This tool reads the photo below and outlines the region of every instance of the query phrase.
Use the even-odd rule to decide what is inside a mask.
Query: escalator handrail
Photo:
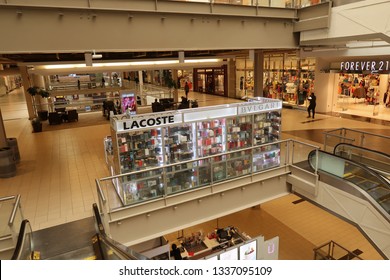
[[[351,144],[345,143],[340,143],[336,145],[332,154],[339,155],[339,153],[337,153],[337,148],[340,146],[345,146],[350,148],[351,149],[361,150],[370,153],[375,154],[382,157],[384,160],[388,160],[390,163],[390,155],[386,153],[377,150],[366,148],[365,148]],[[370,168],[374,170],[382,176],[384,176],[384,179],[387,180],[386,176],[387,178],[390,174],[388,169],[384,169],[377,166],[371,164],[367,164]],[[386,164],[387,163],[382,161],[382,163]],[[374,161],[377,159],[371,159]],[[340,155],[341,157],[346,158],[344,157]]]
[[[308,157],[309,165],[313,170],[315,169],[312,165],[312,161],[310,160],[317,152],[320,153],[326,154],[336,158],[341,159],[351,164],[360,168],[371,175],[378,179],[382,185],[386,187],[388,189],[390,189],[390,183],[386,180],[385,180],[381,174],[369,168],[364,165],[359,163],[342,157],[325,151],[319,150],[313,150],[309,153]],[[381,207],[377,210],[381,209],[380,213],[382,213],[385,215],[386,219],[390,221],[390,217],[389,213],[387,213],[383,207],[379,206],[379,203],[364,190],[361,188],[356,184],[353,184],[358,187],[358,190],[363,191],[370,199],[371,200],[375,201],[375,205],[378,205],[374,207]],[[345,180],[349,182],[351,181]],[[327,171],[322,170],[325,172]],[[343,179],[345,178],[340,178]]]
[[[376,171],[371,169],[364,165],[354,161],[325,151],[319,150],[318,151],[319,153],[327,154],[328,155],[344,160],[353,165],[357,166],[365,171],[371,175],[378,178],[384,186],[390,189],[390,185],[388,181],[385,180],[381,174]],[[309,154],[308,158],[310,167],[313,169],[315,169],[311,164],[310,158],[311,158],[313,154],[317,152],[317,151],[318,150],[312,150]]]
[[[118,242],[107,236],[107,235],[104,229],[104,225],[103,225],[98,207],[96,203],[93,203],[93,210],[97,225],[98,237],[103,239],[104,243],[108,244],[111,247],[117,252],[119,252],[124,259],[135,260],[147,260],[148,258],[139,253],[135,252],[135,251],[130,249],[124,245]],[[100,243],[100,238],[99,241]]]
[[[346,146],[350,146],[354,148],[359,149],[373,153],[379,154],[389,159],[390,161],[390,155],[386,153],[376,150],[363,147],[351,144],[345,143],[339,143],[334,147],[333,154],[336,154],[336,149],[337,151],[338,146],[342,146],[342,145]]]
[[[21,222],[21,223],[18,237],[16,246],[15,247],[14,252],[11,258],[11,260],[19,260],[21,253],[23,249],[23,246],[25,242],[26,232],[27,227],[30,226],[30,230],[31,228],[29,220],[25,219]],[[33,253],[32,246],[32,244],[30,244],[31,246],[30,245],[31,252],[29,253]],[[32,234],[32,230],[31,233],[29,234]],[[33,238],[29,239],[32,240],[32,239]]]

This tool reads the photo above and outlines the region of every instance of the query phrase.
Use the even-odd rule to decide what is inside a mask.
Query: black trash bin
[[[15,163],[19,163],[20,161],[20,155],[18,147],[17,139],[15,138],[7,138],[7,143],[8,147],[10,147],[13,153],[13,156]]]
[[[3,147],[1,148],[0,149],[0,178],[5,178],[12,177],[16,175],[16,164],[13,157],[13,153],[11,148],[9,147]]]

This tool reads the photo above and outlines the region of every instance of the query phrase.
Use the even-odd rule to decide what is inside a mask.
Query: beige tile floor
[[[32,223],[33,231],[92,216],[92,203],[97,202],[95,179],[110,175],[104,160],[103,138],[110,134],[109,124],[103,124],[63,129],[33,133],[26,111],[24,96],[20,90],[16,90],[7,95],[0,97],[0,105],[7,137],[16,137],[21,157],[16,176],[9,178],[0,178],[0,197],[20,194],[23,214]],[[252,235],[262,234],[270,237],[274,228],[287,233],[281,242],[281,249],[284,259],[312,259],[312,247],[333,239],[343,245],[351,245],[350,250],[358,248],[364,252],[362,256],[371,259],[380,259],[367,241],[355,228],[331,215],[307,202],[301,203],[299,207],[292,207],[290,201],[296,198],[291,195],[262,205],[260,210],[249,209],[226,218],[228,224],[240,221],[246,222],[238,227]],[[322,145],[305,138],[305,134],[299,132],[319,129],[333,129],[343,127],[362,129],[390,129],[385,126],[317,114],[315,123],[306,121],[306,111],[282,109],[282,138],[293,138]],[[239,102],[238,100],[190,92],[189,99],[198,99],[200,106]],[[262,227],[264,217],[273,217],[273,224]],[[98,114],[96,118],[104,118]],[[83,115],[79,115],[81,123]],[[288,238],[295,235],[296,239]],[[304,253],[299,252],[305,247]]]

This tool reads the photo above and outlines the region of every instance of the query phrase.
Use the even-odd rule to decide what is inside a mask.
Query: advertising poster
[[[122,93],[121,94],[121,110],[123,114],[127,112],[128,111],[131,113],[129,114],[135,115],[136,113],[136,97],[134,93],[124,92]]]

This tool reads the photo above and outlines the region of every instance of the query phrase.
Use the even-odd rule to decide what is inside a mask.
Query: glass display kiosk
[[[259,98],[250,102],[188,109],[168,112],[129,116],[125,115],[116,115],[111,118],[111,125],[113,149],[113,168],[116,174],[129,174],[116,181],[116,188],[124,204],[126,205],[207,185],[279,166],[280,162],[280,151],[279,144],[268,145],[280,139],[282,101],[265,98]]]

